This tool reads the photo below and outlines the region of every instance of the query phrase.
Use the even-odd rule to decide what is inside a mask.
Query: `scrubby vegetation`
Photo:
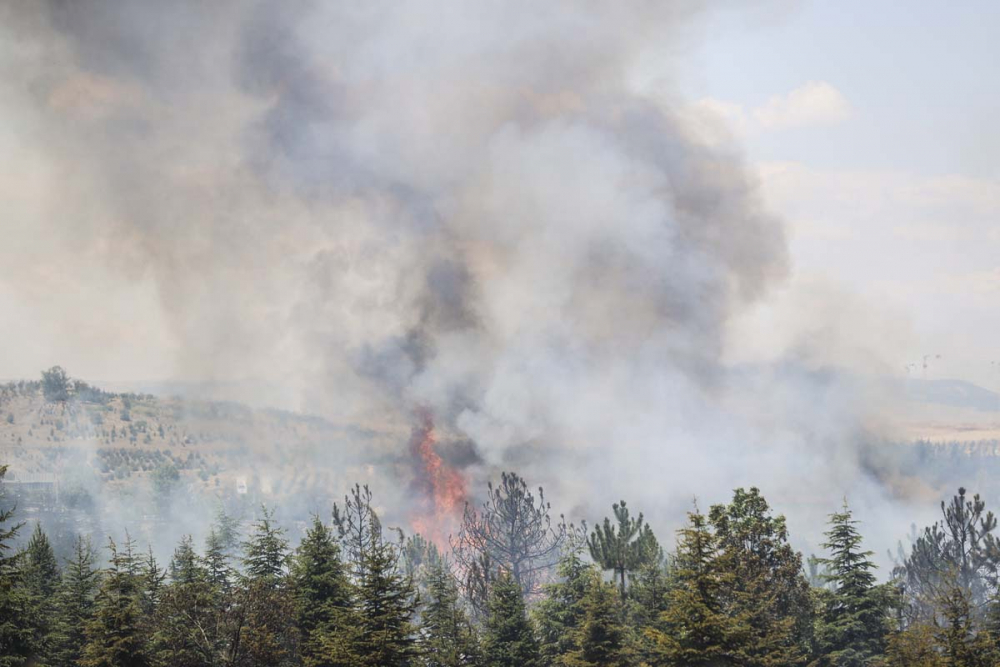
[[[824,554],[805,563],[791,545],[784,517],[775,513],[757,489],[736,489],[731,499],[702,511],[695,505],[668,548],[622,500],[594,530],[550,519],[550,506],[515,473],[506,473],[479,507],[466,511],[463,531],[443,550],[421,537],[383,528],[368,487],[355,486],[326,521],[317,516],[295,549],[269,509],[262,508],[241,539],[239,522],[221,512],[200,554],[190,538],[181,539],[165,568],[130,539],[107,543],[104,555],[83,537],[60,565],[42,527],[36,525],[26,547],[14,554],[10,545],[22,526],[10,507],[0,513],[0,665],[111,666],[303,665],[580,667],[664,665],[963,667],[994,665],[1000,661],[1000,551],[996,520],[980,498],[963,490],[942,506],[941,520],[921,531],[894,569],[881,580],[848,504],[830,513]],[[168,483],[175,475],[160,462],[157,474]]]

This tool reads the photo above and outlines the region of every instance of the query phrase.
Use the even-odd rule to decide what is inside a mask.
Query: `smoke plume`
[[[663,81],[684,64],[685,46],[707,16],[706,3],[656,0],[580,1],[154,2],[54,1],[0,4],[0,145],[6,153],[0,183],[7,206],[0,260],[0,308],[12,318],[5,373],[27,375],[58,361],[83,378],[173,378],[236,384],[237,397],[323,415],[346,424],[408,423],[421,405],[449,437],[473,442],[469,483],[500,468],[516,468],[570,513],[603,512],[623,493],[649,516],[676,517],[696,495],[722,501],[736,484],[757,484],[794,517],[824,515],[847,493],[869,516],[888,493],[864,469],[856,442],[869,420],[863,392],[819,363],[800,364],[796,356],[765,367],[736,367],[723,361],[734,345],[732,320],[767,297],[789,272],[783,225],[768,213],[736,151],[702,144],[661,94],[653,99],[635,82],[651,69]],[[426,498],[438,502],[438,473],[428,472]],[[333,450],[308,456],[338,460]]]

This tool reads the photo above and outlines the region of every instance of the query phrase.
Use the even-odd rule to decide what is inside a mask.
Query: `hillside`
[[[238,513],[262,502],[278,507],[286,517],[307,518],[310,511],[325,510],[353,484],[398,473],[400,444],[409,438],[409,424],[377,431],[338,425],[321,418],[275,410],[250,408],[236,403],[103,391],[80,381],[65,379],[63,391],[47,389],[45,381],[17,381],[0,385],[0,464],[9,466],[5,488],[19,505],[21,518],[62,527],[67,538],[77,531],[99,536],[103,530],[129,528],[155,544],[160,527],[171,519],[184,519],[169,531],[182,530],[200,534],[219,507]]]

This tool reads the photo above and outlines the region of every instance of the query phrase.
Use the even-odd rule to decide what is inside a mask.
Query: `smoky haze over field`
[[[569,515],[601,516],[620,493],[649,515],[674,518],[697,496],[720,503],[736,485],[756,484],[794,522],[827,514],[847,495],[872,530],[892,526],[887,543],[913,518],[904,485],[889,486],[863,462],[862,440],[882,434],[872,391],[821,354],[814,341],[794,339],[780,362],[738,366],[725,362],[744,344],[732,323],[779,288],[789,269],[783,223],[769,214],[735,149],[705,146],[661,90],[654,100],[635,82],[651,67],[666,81],[706,18],[691,2],[374,2],[359,3],[267,2],[4,2],[0,11],[0,192],[6,203],[0,252],[1,374],[22,377],[57,362],[84,379],[173,378],[240,385],[238,398],[320,414],[345,424],[411,420],[415,409],[428,409],[446,430],[473,441],[478,458],[468,473],[481,476],[502,467],[518,469]],[[810,306],[807,317],[838,317],[837,307]]]

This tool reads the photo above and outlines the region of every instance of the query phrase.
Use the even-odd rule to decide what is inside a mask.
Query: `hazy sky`
[[[848,330],[840,333],[861,345],[876,346],[899,370],[928,353],[943,355],[928,369],[928,377],[958,376],[1000,389],[1000,353],[1000,117],[1000,95],[996,66],[1000,59],[1000,4],[991,1],[886,3],[817,1],[793,5],[797,10],[763,13],[748,22],[746,16],[719,18],[705,30],[705,40],[681,71],[682,96],[725,122],[757,169],[768,204],[786,219],[790,233],[793,274],[787,289],[788,307],[800,308],[811,289],[839,292],[852,310],[845,314],[844,329],[851,329],[850,313],[862,319],[857,339]]]
[[[741,342],[726,349],[733,361],[775,357],[805,338],[829,347],[828,360],[876,358],[899,373],[926,353],[943,355],[928,370],[931,377],[958,376],[1000,389],[1000,345],[994,344],[1000,321],[1000,147],[1000,95],[995,68],[1000,56],[995,34],[1000,21],[1000,4],[990,1],[954,3],[787,2],[779,0],[757,10],[717,14],[685,34],[664,36],[664,49],[672,52],[662,73],[654,52],[636,74],[636,85],[685,114],[707,142],[745,153],[759,179],[767,205],[787,221],[792,272],[758,307],[743,315],[731,334]],[[0,105],[0,174],[4,179],[3,260],[9,275],[0,274],[0,312],[5,315],[0,377],[34,376],[40,367],[63,362],[74,374],[102,379],[166,379],[179,375],[175,361],[185,338],[167,332],[161,288],[139,259],[118,256],[115,270],[104,270],[103,259],[24,263],[26,258],[72,251],[83,240],[65,231],[73,227],[58,201],[87,201],[86,174],[58,171],[36,148],[48,131],[29,105]],[[212,121],[224,126],[230,116],[219,115],[194,130],[209,133]],[[48,100],[51,105],[72,104],[73,90]],[[832,309],[838,316],[809,317],[813,309]],[[0,56],[15,46],[0,44]]]

